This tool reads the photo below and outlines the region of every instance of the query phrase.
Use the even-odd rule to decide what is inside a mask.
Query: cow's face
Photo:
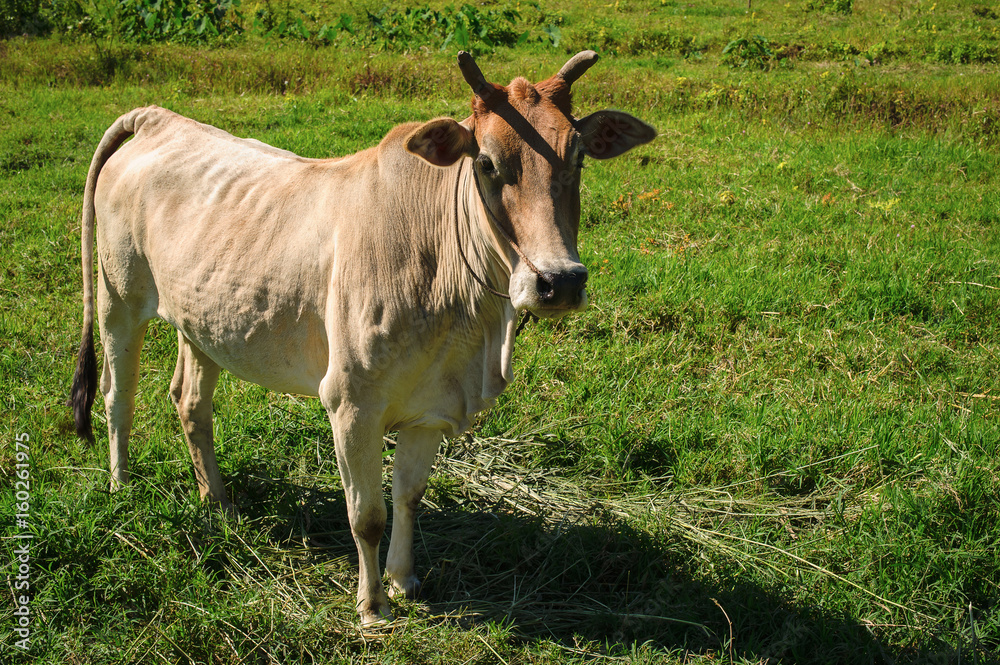
[[[513,307],[530,311],[539,317],[556,318],[587,306],[587,269],[579,260],[577,242],[580,214],[580,176],[585,156],[606,160],[654,138],[656,130],[630,115],[614,111],[602,111],[578,120],[571,115],[570,85],[596,58],[596,54],[586,52],[575,57],[556,76],[534,85],[518,77],[507,87],[486,83],[470,57],[459,55],[463,73],[477,93],[472,105],[473,114],[461,123],[448,119],[434,120],[418,129],[408,140],[407,149],[435,164],[446,167],[466,155],[473,157],[473,173],[484,211],[496,231],[497,244],[508,255],[511,265],[509,292]]]

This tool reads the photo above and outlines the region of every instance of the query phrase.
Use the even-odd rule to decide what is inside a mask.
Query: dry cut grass
[[[875,595],[831,567],[822,554],[823,544],[859,517],[865,497],[816,490],[792,498],[760,489],[782,478],[783,472],[718,487],[677,491],[669,476],[628,482],[597,476],[575,476],[531,464],[540,443],[470,436],[449,443],[438,460],[417,524],[414,555],[425,586],[421,600],[398,603],[396,622],[362,632],[349,609],[356,582],[356,558],[337,476],[324,474],[297,476],[292,483],[250,474],[245,478],[244,515],[233,535],[247,550],[226,566],[225,576],[238,586],[259,587],[287,619],[302,625],[316,624],[342,648],[365,649],[375,644],[386,655],[428,636],[454,629],[466,640],[491,629],[509,631],[508,644],[530,652],[542,645],[571,657],[634,661],[642,653],[684,652],[684,658],[717,658],[722,652],[751,661],[800,654],[816,660],[815,635],[834,633],[846,660],[862,659],[887,649],[872,636],[874,625],[790,599],[788,584],[808,590],[827,585],[850,585],[892,612],[901,626],[913,630],[933,623],[918,610]],[[263,497],[295,495],[293,514],[273,514]],[[256,543],[235,533],[248,530],[265,537]],[[750,578],[773,580],[769,586],[746,582]],[[492,641],[482,641],[488,663]],[[772,539],[775,532],[787,534],[782,542]]]

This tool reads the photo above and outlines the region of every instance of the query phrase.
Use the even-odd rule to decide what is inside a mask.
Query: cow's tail
[[[77,435],[92,442],[93,436],[91,413],[97,387],[97,363],[94,344],[94,305],[93,268],[95,224],[95,189],[101,169],[122,143],[136,131],[136,119],[145,109],[139,108],[118,118],[105,133],[96,150],[90,166],[84,192],[81,230],[83,292],[84,311],[82,337],[68,405],[72,407]]]

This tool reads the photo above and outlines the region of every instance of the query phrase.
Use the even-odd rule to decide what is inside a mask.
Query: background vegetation
[[[988,663],[1000,661],[1000,409],[1000,151],[1000,6],[988,2],[805,0],[773,2],[640,0],[486,4],[139,0],[0,0],[0,131],[0,360],[2,511],[13,516],[14,438],[31,435],[32,650],[26,655],[13,647],[13,587],[0,604],[0,661],[41,663],[502,662]],[[154,324],[147,336],[132,450],[134,485],[111,496],[101,401],[96,404],[98,444],[77,441],[65,406],[80,327],[79,207],[90,154],[112,119],[134,106],[152,103],[307,156],[342,154],[372,145],[398,122],[466,113],[470,94],[453,61],[458,48],[473,48],[488,79],[546,78],[579,49],[596,48],[604,58],[574,87],[580,115],[610,105],[635,113],[660,129],[657,141],[611,163],[591,163],[584,174],[581,252],[591,271],[591,309],[571,320],[529,326],[518,343],[514,383],[468,437],[446,443],[431,482],[417,537],[418,569],[425,577],[425,599],[396,606],[400,620],[382,632],[361,634],[353,607],[356,564],[327,421],[318,403],[224,378],[216,395],[216,437],[223,473],[242,518],[224,521],[199,504],[183,439],[167,395],[176,345],[168,327]],[[7,522],[5,553],[19,529]]]

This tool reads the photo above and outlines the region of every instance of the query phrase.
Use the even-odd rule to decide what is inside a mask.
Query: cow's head
[[[577,242],[580,213],[580,175],[585,155],[599,160],[615,157],[656,137],[655,129],[630,115],[606,109],[577,120],[571,113],[571,86],[599,57],[591,50],[575,55],[556,75],[535,85],[518,76],[506,87],[487,82],[468,52],[459,53],[459,68],[475,93],[471,116],[461,122],[442,117],[424,124],[408,137],[406,148],[436,166],[449,167],[465,156],[473,157],[473,168],[485,213],[500,230],[500,235],[509,234],[521,251],[504,246],[512,267],[509,291],[514,308],[528,310],[540,317],[555,318],[587,306],[587,269],[579,261]]]

